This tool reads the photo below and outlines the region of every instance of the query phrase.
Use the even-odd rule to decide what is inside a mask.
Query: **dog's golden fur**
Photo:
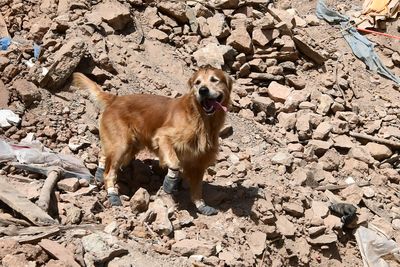
[[[214,68],[209,67],[199,69],[190,79],[188,83],[190,88],[189,92],[181,97],[174,99],[162,96],[142,94],[137,94],[122,96],[115,96],[102,91],[99,85],[89,79],[81,73],[74,73],[73,78],[74,85],[83,88],[88,89],[102,106],[103,110],[100,120],[100,135],[102,150],[99,162],[105,164],[105,189],[115,187],[118,169],[132,160],[139,151],[146,148],[158,155],[161,165],[173,169],[179,169],[182,173],[184,178],[188,180],[191,188],[191,199],[196,204],[202,202],[202,182],[204,173],[208,166],[215,161],[218,150],[218,143],[219,133],[225,119],[225,113],[223,106],[227,107],[230,103],[230,94],[232,86],[232,80],[222,71]],[[212,108],[213,112],[207,113],[202,103],[202,97],[199,93],[200,88],[208,88],[210,95],[219,96],[219,106]]]

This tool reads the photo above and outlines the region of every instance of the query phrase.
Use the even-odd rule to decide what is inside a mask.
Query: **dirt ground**
[[[71,86],[69,77],[74,70],[86,73],[106,90],[115,94],[147,93],[178,97],[187,91],[187,81],[203,59],[218,64],[234,78],[233,101],[220,142],[220,152],[216,164],[209,168],[204,178],[204,199],[220,211],[216,216],[199,215],[189,198],[189,188],[185,183],[177,198],[177,208],[171,211],[159,191],[165,172],[158,167],[156,157],[144,151],[134,161],[120,172],[119,185],[124,207],[109,207],[105,190],[73,178],[60,181],[55,193],[56,203],[49,212],[58,224],[40,228],[0,198],[0,264],[6,266],[108,266],[364,266],[355,236],[356,230],[361,226],[379,230],[389,239],[400,242],[400,204],[398,163],[400,94],[399,85],[369,70],[356,58],[340,33],[339,27],[315,18],[316,1],[274,1],[273,9],[277,17],[271,16],[263,1],[223,1],[228,7],[222,7],[211,0],[206,6],[191,0],[186,4],[193,9],[195,20],[181,10],[183,2],[132,0],[110,1],[112,8],[104,1],[77,1],[63,0],[29,1],[5,0],[0,5],[0,11],[9,34],[15,42],[6,51],[0,51],[0,109],[10,109],[22,118],[20,124],[0,127],[0,139],[16,144],[33,133],[34,139],[53,152],[71,155],[83,161],[88,170],[94,175],[100,148],[97,124],[99,110],[86,93]],[[0,160],[0,178],[34,203],[38,200],[45,176],[21,170]],[[368,35],[384,64],[400,78],[400,40],[379,36]],[[340,217],[330,211],[329,206],[336,202],[348,203],[357,208],[357,218],[344,228]],[[361,10],[363,1],[331,1],[326,1],[329,6],[347,14]],[[308,48],[324,58],[323,64],[317,64],[312,56],[304,54],[292,39],[297,37],[307,40]],[[33,67],[28,67],[25,62],[33,57],[32,42],[42,46],[40,57]],[[387,33],[400,36],[400,23],[398,19],[387,22]],[[379,141],[356,137],[355,132],[377,137]],[[295,20],[292,13],[279,13],[286,10],[296,10],[296,25],[288,25]],[[145,209],[138,211],[135,207],[139,201],[146,202]],[[46,246],[44,240],[55,242],[62,247]],[[255,38],[258,27],[265,37]],[[0,36],[5,34],[0,16]],[[400,266],[392,258],[389,266]],[[271,39],[264,46],[260,45],[266,37]],[[212,50],[210,44],[216,43],[219,48]],[[222,21],[214,14],[224,14]],[[50,72],[42,76],[43,67]],[[257,78],[262,73],[266,78]]]

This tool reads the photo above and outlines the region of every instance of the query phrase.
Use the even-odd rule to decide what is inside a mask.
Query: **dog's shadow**
[[[239,184],[234,187],[217,185],[203,181],[203,197],[207,204],[221,211],[226,211],[231,210],[236,216],[250,216],[253,205],[257,198],[258,187],[245,187]],[[135,160],[128,166],[123,169],[119,175],[119,180],[120,192],[131,197],[140,187],[146,189],[151,195],[155,195],[159,190],[162,185],[166,171],[160,168],[157,160],[145,159],[147,160]],[[185,182],[175,197],[174,196],[179,210],[186,209],[193,217],[197,218],[197,211],[190,199],[190,190]]]

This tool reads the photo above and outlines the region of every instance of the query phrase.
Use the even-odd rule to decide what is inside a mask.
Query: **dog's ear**
[[[193,87],[194,83],[195,79],[196,81],[197,76],[197,72],[193,74],[188,81],[188,85],[190,89]]]
[[[229,90],[230,93],[232,91],[233,81],[229,74],[227,73],[225,73],[225,77],[227,86]]]

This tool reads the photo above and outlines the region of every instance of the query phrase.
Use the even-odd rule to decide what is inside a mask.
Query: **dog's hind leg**
[[[191,199],[200,213],[206,215],[213,215],[218,213],[218,210],[212,207],[207,205],[202,197],[202,187],[203,177],[205,172],[205,168],[197,166],[192,166],[188,165],[183,167],[183,174],[185,178],[189,181],[190,187]]]
[[[95,175],[95,183],[98,184],[102,184],[104,180],[104,175],[106,159],[103,149],[102,149],[100,153],[99,152],[99,157],[98,164]]]
[[[109,203],[113,206],[121,206],[122,204],[120,199],[118,190],[116,186],[117,184],[117,175],[118,171],[130,158],[131,152],[128,145],[121,145],[113,149],[112,153],[107,153],[105,164],[105,169],[104,184],[107,191]]]

